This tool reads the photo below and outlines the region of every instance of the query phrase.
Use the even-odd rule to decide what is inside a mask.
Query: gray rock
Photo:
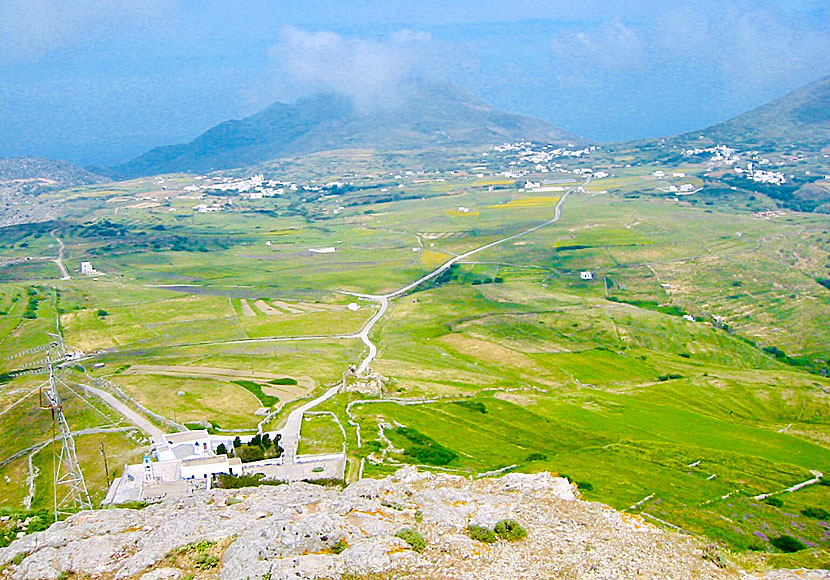
[[[162,567],[146,573],[140,576],[140,580],[178,580],[183,577],[183,571],[174,568]]]

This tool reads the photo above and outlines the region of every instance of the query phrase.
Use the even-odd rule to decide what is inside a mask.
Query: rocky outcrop
[[[546,474],[510,474],[500,478],[471,481],[458,476],[420,472],[409,467],[384,480],[360,480],[341,491],[305,483],[234,490],[213,490],[202,495],[167,501],[138,510],[112,509],[80,513],[42,532],[29,535],[0,550],[3,577],[19,580],[54,579],[68,572],[103,579],[172,579],[188,577],[231,580],[262,579],[339,578],[344,575],[382,574],[374,577],[501,579],[514,578],[735,578],[737,573],[721,569],[703,557],[701,546],[690,538],[665,532],[635,516],[621,513],[602,505],[579,500],[575,488],[566,480]],[[490,527],[504,518],[513,518],[528,530],[526,539],[485,544],[471,539],[465,532],[470,523]],[[418,553],[395,534],[405,526],[418,530],[428,544]],[[203,554],[201,558],[181,559],[190,550]],[[196,562],[194,569],[187,568],[187,562]]]

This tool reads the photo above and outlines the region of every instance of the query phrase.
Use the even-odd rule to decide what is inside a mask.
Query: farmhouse
[[[96,276],[101,274],[101,272],[97,271],[90,262],[81,262],[80,269],[80,273],[85,276]]]
[[[590,271],[581,271],[580,274],[580,278],[583,280],[592,280],[594,277],[594,273]]]

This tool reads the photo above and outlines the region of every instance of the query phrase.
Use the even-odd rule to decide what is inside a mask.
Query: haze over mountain
[[[736,117],[703,130],[689,133],[683,137],[696,138],[701,135],[710,140],[744,147],[770,150],[787,146],[794,146],[812,149],[819,149],[830,146],[830,75],[787,94],[771,102],[751,110]]]
[[[224,122],[210,129],[189,143],[156,148],[124,164],[110,169],[113,176],[124,177],[183,171],[201,172],[242,166],[276,158],[344,148],[370,148],[380,150],[414,149],[445,146],[479,146],[520,139],[559,144],[580,143],[585,141],[539,119],[507,113],[478,101],[461,88],[446,84],[434,84],[418,81],[405,84],[384,98],[377,106],[355,105],[351,99],[330,92],[301,99],[293,104],[275,103],[262,111],[244,119]]]

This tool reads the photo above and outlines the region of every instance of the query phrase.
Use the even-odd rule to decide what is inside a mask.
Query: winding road
[[[571,189],[566,192],[556,204],[553,218],[523,231],[497,240],[473,249],[450,259],[434,270],[411,283],[395,291],[383,295],[354,293],[342,291],[341,293],[377,302],[380,304],[380,308],[366,323],[358,334],[345,336],[343,338],[359,337],[368,348],[368,352],[357,368],[356,375],[363,375],[377,355],[378,349],[369,336],[374,326],[387,312],[390,300],[404,295],[421,284],[436,277],[456,263],[485,250],[527,235],[559,221],[562,206],[567,198],[575,189]],[[294,463],[299,442],[303,416],[305,412],[335,396],[343,385],[342,380],[319,397],[294,410],[289,414],[285,426],[274,434],[278,433],[282,436],[281,445],[284,450],[283,461],[287,464]],[[589,177],[583,186],[591,182]]]
[[[358,335],[370,351],[357,368],[357,375],[363,374],[377,355],[378,347],[369,339],[369,334],[373,327],[383,316],[388,308],[389,300],[399,297],[414,289],[421,284],[436,277],[456,263],[464,260],[478,253],[493,247],[522,237],[559,221],[561,214],[561,207],[573,190],[573,188],[564,194],[558,202],[555,208],[555,213],[553,218],[528,229],[512,235],[473,249],[450,259],[428,274],[409,284],[393,292],[381,295],[352,293],[347,291],[342,293],[370,300],[380,302],[380,310],[368,321]]]

